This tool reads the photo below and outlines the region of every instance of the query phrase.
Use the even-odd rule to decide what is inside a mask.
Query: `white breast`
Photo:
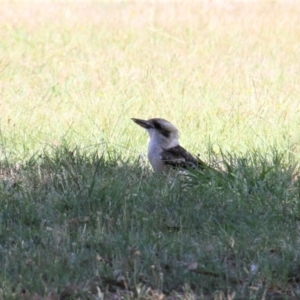
[[[160,145],[155,139],[151,139],[149,144],[148,151],[148,157],[149,161],[152,166],[153,170],[156,172],[160,172],[164,171],[164,163],[162,162],[160,153],[162,152],[162,149]]]
[[[161,172],[166,171],[167,168],[161,158],[161,152],[165,149],[167,149],[178,145],[178,136],[177,132],[174,136],[167,138],[162,135],[157,131],[153,129],[149,129],[148,132],[150,136],[150,140],[148,148],[148,157],[149,161],[152,166],[154,171],[157,172]]]

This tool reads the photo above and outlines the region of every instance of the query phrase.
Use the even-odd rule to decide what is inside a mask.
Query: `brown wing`
[[[187,151],[182,147],[179,145],[172,148],[166,149],[162,149],[164,150],[160,153],[162,159],[166,165],[169,165],[176,168],[176,167],[183,168],[195,168],[197,167],[203,169],[208,166],[201,160],[197,158],[196,158]]]

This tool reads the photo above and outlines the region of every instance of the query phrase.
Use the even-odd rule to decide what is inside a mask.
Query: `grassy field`
[[[300,54],[300,5],[295,2],[217,2],[131,3],[2,1],[0,8],[0,197],[0,299],[268,299],[300,299],[300,201],[299,162]],[[218,173],[191,171],[188,176],[154,176],[145,159],[148,135],[131,121],[131,117],[142,118],[163,117],[180,127],[182,145],[222,171]]]

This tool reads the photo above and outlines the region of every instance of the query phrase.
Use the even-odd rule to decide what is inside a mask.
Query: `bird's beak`
[[[145,120],[133,118],[131,119],[137,124],[146,129],[148,129],[153,128],[152,124],[150,124],[148,120]]]

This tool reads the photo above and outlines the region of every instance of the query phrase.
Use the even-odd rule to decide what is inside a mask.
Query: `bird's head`
[[[178,141],[179,137],[179,132],[177,128],[172,124],[166,120],[164,119],[158,118],[154,118],[147,120],[132,118],[133,121],[148,131],[151,140],[155,140],[164,148],[168,148],[176,146],[180,143]]]

